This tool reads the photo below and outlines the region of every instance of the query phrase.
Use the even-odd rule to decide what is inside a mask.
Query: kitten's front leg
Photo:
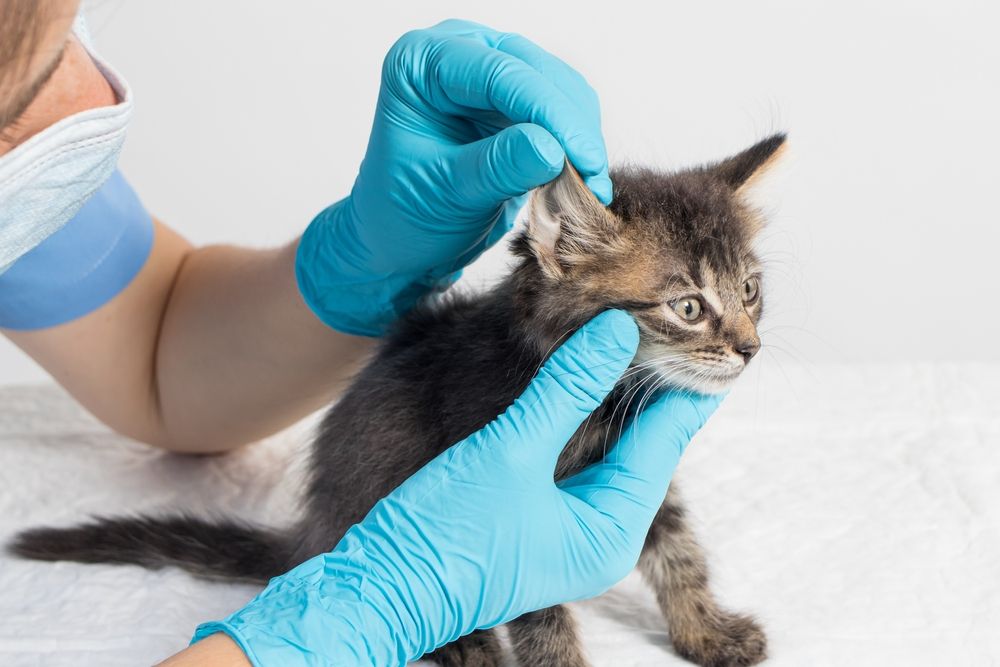
[[[510,639],[516,656],[521,667],[586,667],[590,664],[584,657],[570,610],[566,606],[559,605],[524,615],[507,624]]]
[[[502,653],[500,643],[494,631],[490,630],[477,630],[450,643],[425,656],[429,660],[435,662],[442,667],[499,667],[502,663]]]
[[[673,482],[664,503],[658,512],[650,529],[639,563],[639,568],[654,591],[660,607],[667,620],[674,649],[681,656],[706,667],[724,667],[756,664],[766,658],[766,637],[759,625],[751,617],[726,611],[717,604],[709,589],[707,568],[703,552],[686,523],[685,512]]]

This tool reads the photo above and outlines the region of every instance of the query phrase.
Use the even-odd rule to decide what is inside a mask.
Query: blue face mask
[[[132,111],[132,94],[124,80],[93,53],[81,18],[74,31],[120,100],[115,105],[83,111],[59,121],[0,158],[0,328],[15,330],[41,329],[68,322],[100,308],[129,285],[145,263],[153,246],[154,222],[121,174],[115,168]]]
[[[95,63],[108,80],[120,101],[116,105],[86,110],[63,119],[28,140],[0,158],[0,275],[23,255],[62,228],[109,178],[115,169],[133,107],[132,94],[126,83],[104,62],[92,55]]]

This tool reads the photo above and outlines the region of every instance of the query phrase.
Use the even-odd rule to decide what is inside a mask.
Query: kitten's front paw
[[[474,632],[440,648],[426,657],[435,662],[442,667],[500,667],[502,660],[502,654],[500,645],[495,634],[492,630]]]
[[[767,656],[766,636],[759,624],[748,616],[724,612],[710,618],[706,618],[697,630],[672,639],[675,651],[683,657],[703,667],[730,667],[754,665],[764,660]]]

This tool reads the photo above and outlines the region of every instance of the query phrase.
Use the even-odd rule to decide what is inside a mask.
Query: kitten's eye
[[[743,302],[748,305],[751,304],[757,300],[759,293],[759,284],[757,278],[751,277],[743,283]]]
[[[673,305],[674,311],[683,319],[689,322],[693,322],[700,318],[702,311],[702,307],[701,303],[698,299],[690,298],[686,298],[680,300]]]

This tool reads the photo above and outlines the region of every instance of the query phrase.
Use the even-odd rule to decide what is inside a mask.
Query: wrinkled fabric
[[[695,531],[709,554],[714,589],[727,607],[757,613],[770,637],[769,666],[821,665],[884,666],[990,665],[1000,656],[1000,412],[1000,364],[780,364],[765,354],[755,361],[685,454],[678,473]],[[278,526],[289,525],[302,482],[302,445],[309,439],[308,423],[225,457],[189,458],[166,454],[111,433],[54,386],[0,388],[0,541],[19,530],[37,525],[70,525],[94,515],[178,509],[236,515]],[[244,606],[261,587],[204,581],[172,568],[152,572],[138,567],[20,561],[0,551],[0,663],[6,667],[101,665],[115,667],[151,664],[185,647],[196,625]],[[636,573],[602,596],[571,605],[587,655],[595,667],[691,667],[671,651],[667,630],[651,594]]]

